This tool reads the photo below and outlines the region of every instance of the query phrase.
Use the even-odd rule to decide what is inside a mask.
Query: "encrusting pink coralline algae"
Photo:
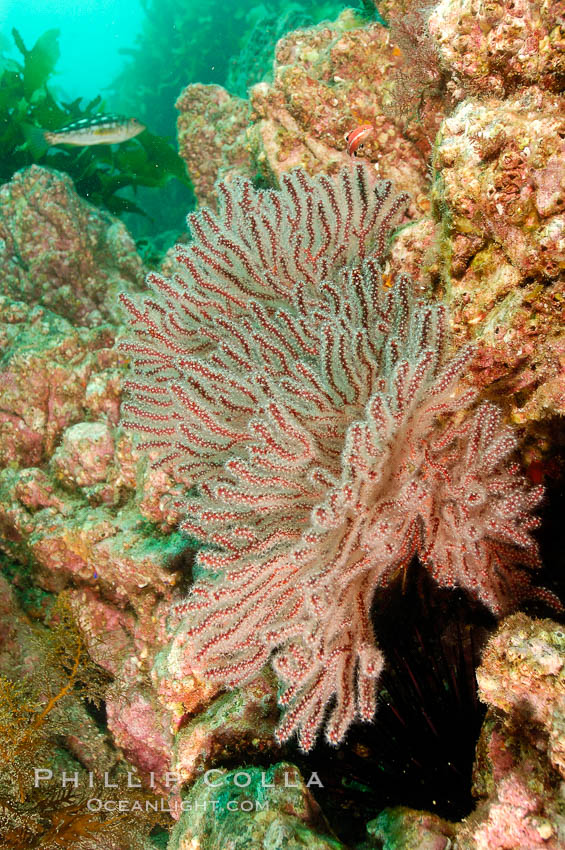
[[[338,744],[355,718],[370,720],[376,709],[376,683],[384,663],[370,623],[374,590],[392,579],[417,555],[441,586],[463,586],[498,614],[513,607],[523,595],[552,596],[530,586],[528,568],[540,566],[537,545],[529,533],[538,523],[531,513],[542,497],[542,488],[530,487],[510,458],[517,441],[492,403],[477,404],[475,391],[462,389],[460,379],[474,353],[469,347],[448,358],[448,321],[445,306],[416,300],[409,277],[400,275],[390,289],[380,272],[390,228],[406,205],[406,196],[394,196],[389,182],[377,183],[370,169],[358,164],[331,176],[308,177],[301,169],[283,176],[281,191],[256,191],[247,180],[218,186],[222,202],[218,217],[206,209],[188,217],[194,241],[178,250],[178,271],[172,279],[149,275],[152,292],[140,305],[125,294],[121,298],[132,319],[133,338],[123,344],[135,376],[128,384],[130,400],[123,407],[125,425],[143,433],[143,447],[159,451],[161,460],[186,486],[198,485],[198,494],[183,499],[183,530],[208,545],[198,553],[200,576],[176,614],[184,615],[172,645],[176,653],[186,648],[196,673],[231,688],[251,680],[270,659],[281,684],[280,704],[286,708],[277,733],[281,742],[297,731],[302,749],[310,750],[324,721],[327,741]]]

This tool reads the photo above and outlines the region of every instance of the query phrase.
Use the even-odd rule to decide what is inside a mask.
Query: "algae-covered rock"
[[[227,92],[222,86],[196,83],[185,87],[175,105],[180,114],[177,121],[179,152],[187,165],[197,199],[201,205],[215,207],[217,200],[215,185],[217,180],[230,180],[234,175],[252,177],[254,172],[249,151],[246,146],[246,132],[248,117],[248,102]]]
[[[479,800],[476,811],[458,826],[457,845],[462,850],[508,850],[512,848],[559,850],[565,845],[565,805],[561,789],[565,772],[565,739],[563,735],[565,711],[565,632],[560,625],[550,620],[534,620],[522,613],[507,618],[488,643],[477,676],[480,698],[490,706],[477,747],[473,776],[473,795]]]
[[[441,0],[433,9],[429,18],[429,31],[436,40],[442,61],[461,85],[474,92],[499,96],[519,85],[540,84],[547,89],[559,91],[565,79],[565,59],[563,29],[563,7],[560,0],[462,0],[456,3],[451,0]]]
[[[350,162],[345,135],[361,124],[371,124],[373,128],[360,153],[381,177],[394,180],[396,190],[409,192],[412,198],[411,215],[421,213],[429,208],[425,194],[427,178],[426,158],[428,142],[422,150],[418,136],[407,137],[385,107],[391,94],[386,94],[399,63],[399,52],[390,41],[387,29],[378,23],[368,25],[352,16],[351,10],[345,10],[336,22],[287,34],[277,45],[273,84],[259,83],[250,92],[252,125],[249,131],[249,142],[260,172],[271,182],[277,184],[284,172],[299,166],[312,175],[319,172],[336,173],[343,164]]]
[[[10,463],[35,467],[51,456],[64,429],[80,421],[87,416],[86,388],[92,375],[116,364],[119,356],[111,350],[115,336],[111,326],[105,325],[91,329],[73,327],[67,320],[41,307],[33,308],[0,295],[0,385],[2,396],[2,408],[0,412],[0,467]]]
[[[144,269],[132,239],[122,222],[88,203],[76,194],[71,178],[66,174],[34,165],[15,174],[10,181],[0,188],[0,293],[33,305],[40,304],[57,312],[65,318],[83,325],[94,326],[103,321],[116,321],[120,314],[116,294],[123,289],[131,291],[142,288]]]
[[[197,781],[183,802],[183,813],[171,834],[167,850],[267,850],[345,850],[344,845],[333,837],[314,798],[308,789],[308,785],[315,786],[319,781],[314,773],[304,780],[295,766],[282,762],[268,768],[244,767],[232,771],[213,769]]]
[[[42,678],[49,674],[45,667],[46,649],[48,645],[49,632],[33,623],[21,607],[13,586],[0,574],[0,677],[5,677],[9,681],[35,680],[37,670],[41,670],[42,686],[46,686]],[[114,766],[119,759],[107,730],[101,730],[79,699],[75,697],[62,718],[54,728],[66,750],[65,754],[49,753],[49,758],[66,760],[65,769],[76,768],[80,765],[98,775]],[[6,690],[0,699],[0,711],[5,709]],[[17,724],[21,718],[14,714],[13,723]],[[0,733],[3,739],[7,731],[2,727]],[[77,760],[73,765],[71,754]]]
[[[560,790],[559,775],[549,766],[543,743],[545,737],[533,735],[534,729],[523,729],[525,721],[520,714],[502,718],[491,711],[487,716],[478,745],[474,775],[474,795],[480,799],[476,811],[458,827],[457,846],[463,850],[512,850],[518,848],[560,850],[565,843],[565,808]]]
[[[431,813],[418,811],[402,807],[383,810],[376,819],[367,824],[367,831],[370,838],[369,847],[381,850],[450,850],[455,833],[455,825],[450,823]]]
[[[155,655],[168,640],[165,626],[176,578],[167,566],[186,546],[186,541],[173,531],[167,507],[160,508],[162,496],[172,488],[164,473],[154,472],[117,425],[124,372],[122,358],[112,347],[117,333],[110,324],[94,329],[75,326],[41,306],[32,307],[0,295],[0,385],[3,389],[0,416],[0,548],[10,559],[26,565],[26,580],[49,594],[65,590],[89,640],[93,657],[118,680],[107,701],[108,727],[113,731],[115,752],[126,751],[143,775],[154,771],[157,784],[169,766],[172,745],[170,713],[148,685]],[[89,747],[80,734],[73,733],[72,747],[80,754]]]
[[[220,696],[206,709],[198,714],[182,727],[175,740],[173,763],[175,772],[184,783],[192,782],[205,769],[232,762],[236,754],[261,755],[277,750],[274,732],[279,716],[276,699],[276,684],[272,672],[267,669],[253,681],[238,689]]]
[[[108,473],[108,468],[114,453],[113,435],[107,423],[101,422],[81,422],[66,429],[61,444],[56,450],[52,459],[52,467],[55,473],[62,481],[82,487],[91,486],[105,480]]]
[[[449,303],[455,337],[459,343],[473,337],[479,344],[474,376],[480,388],[488,388],[496,382],[497,400],[503,397],[513,420],[522,425],[565,414],[565,149],[562,137],[565,132],[565,114],[563,97],[530,87],[506,99],[467,99],[444,121],[435,145],[433,161],[437,175],[432,193],[443,224],[440,246],[443,264],[443,293]]]
[[[127,669],[120,671],[118,688],[110,688],[106,701],[108,725],[111,730],[115,743],[138,769],[141,778],[151,777],[155,788],[164,795],[168,795],[167,773],[170,769],[171,760],[172,736],[167,712],[159,703],[151,689],[140,682],[130,687],[126,686],[127,681],[134,681],[135,677]]]
[[[505,621],[495,636],[490,640],[477,673],[477,680],[481,699],[506,713],[522,715],[529,723],[538,724],[544,728],[549,737],[550,747],[550,759],[556,769],[565,777],[565,738],[562,733],[565,717],[565,628],[551,620],[533,620],[523,614],[516,614]]]

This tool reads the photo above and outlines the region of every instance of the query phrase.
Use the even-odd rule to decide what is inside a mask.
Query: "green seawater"
[[[149,260],[158,259],[184,227],[185,214],[196,204],[181,160],[175,161],[177,113],[174,102],[189,83],[219,84],[244,99],[251,84],[271,79],[275,45],[286,32],[336,18],[345,7],[353,7],[368,19],[379,17],[371,0],[321,0],[264,0],[214,0],[206,3],[190,0],[0,0],[0,182],[8,180],[17,169],[35,162],[69,172],[78,191],[92,202],[122,216]],[[33,128],[58,129],[73,120],[106,111],[135,117],[147,126],[148,133],[165,142],[146,144],[147,136],[122,145],[113,155],[103,145],[85,152],[77,164],[81,150],[45,151]],[[19,66],[25,91],[13,85],[13,75]],[[39,104],[47,92],[60,109],[55,115],[51,104]]]

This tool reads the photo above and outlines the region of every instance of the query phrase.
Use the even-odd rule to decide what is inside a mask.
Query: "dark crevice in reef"
[[[84,699],[84,705],[87,712],[97,725],[100,731],[108,732],[107,722],[106,701],[101,699],[99,703],[96,703],[88,699]]]
[[[498,623],[486,608],[461,591],[439,588],[415,559],[408,571],[376,595],[372,611],[375,634],[387,661],[379,686],[379,707],[373,724],[354,724],[342,745],[334,750],[321,737],[315,749],[305,756],[293,741],[281,749],[280,756],[298,765],[306,781],[316,771],[324,787],[310,788],[336,835],[348,846],[364,839],[366,824],[384,808],[400,805],[434,812],[448,820],[459,821],[476,808],[471,793],[471,776],[475,749],[486,709],[478,699],[475,674],[485,642]],[[542,523],[537,533],[544,568],[533,575],[535,585],[548,588],[565,600],[562,564],[565,547],[565,487],[562,479],[546,481],[546,497],[540,511]],[[542,602],[532,601],[520,606],[532,616],[561,619],[561,615]],[[171,567],[190,579],[194,551],[186,550]],[[271,753],[248,757],[245,764],[266,767],[273,761]],[[241,767],[240,755],[221,763],[227,769]]]
[[[565,572],[563,568],[565,560],[565,448],[562,448],[560,457],[554,459],[552,467],[559,470],[559,475],[546,475],[543,482],[546,488],[545,497],[538,513],[541,520],[540,528],[534,533],[539,543],[543,568],[535,578],[535,584],[548,589],[555,593],[565,605]],[[565,622],[563,615],[539,603],[528,603],[524,608],[531,616],[546,617]]]
[[[467,816],[476,806],[471,794],[471,772],[485,708],[478,699],[475,674],[485,642],[496,627],[496,620],[482,604],[473,601],[464,592],[438,588],[417,561],[391,586],[379,592],[373,606],[374,628],[387,663],[379,685],[379,708],[373,724],[355,724],[338,750],[321,741],[307,757],[296,748],[286,754],[301,768],[306,779],[316,770],[325,788],[311,788],[337,835],[347,844],[364,839],[366,822],[386,807],[400,805],[431,811],[453,822]],[[547,482],[547,495],[541,510],[542,523],[538,535],[544,568],[534,575],[534,582],[565,598],[562,569],[565,540],[565,489],[562,481]],[[520,606],[533,616],[561,619],[552,608],[536,600]]]
[[[166,569],[177,576],[176,593],[178,597],[184,597],[188,595],[191,586],[193,582],[193,569],[198,548],[189,542],[185,548],[169,559],[165,566]]]
[[[365,824],[386,807],[400,805],[431,811],[450,820],[459,820],[475,808],[471,794],[471,774],[475,748],[485,711],[477,696],[475,673],[485,641],[496,625],[495,619],[483,606],[468,599],[463,592],[437,589],[418,562],[414,562],[405,576],[377,595],[373,608],[375,632],[385,656],[385,670],[380,680],[378,711],[372,724],[354,724],[340,748],[333,749],[322,740],[308,757],[296,750],[289,755],[301,768],[306,779],[315,770],[324,784],[324,789],[311,788],[337,835],[347,844],[365,837]]]

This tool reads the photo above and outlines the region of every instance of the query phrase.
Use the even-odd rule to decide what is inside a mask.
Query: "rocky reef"
[[[316,752],[307,763],[296,749],[280,749],[274,738],[278,717],[277,682],[269,670],[229,693],[199,677],[171,635],[179,625],[178,604],[199,574],[194,555],[200,543],[177,530],[191,476],[182,480],[160,465],[158,448],[141,449],[119,422],[126,382],[131,379],[130,356],[119,346],[126,336],[117,294],[142,292],[146,271],[124,224],[78,197],[68,176],[32,165],[0,187],[0,539],[1,555],[0,674],[6,681],[33,674],[37,661],[31,625],[48,621],[54,598],[63,593],[89,644],[91,658],[108,677],[103,714],[95,717],[78,698],[69,712],[59,755],[65,770],[115,771],[127,764],[171,808],[170,850],[219,847],[416,850],[497,850],[559,848],[565,844],[565,813],[560,789],[565,773],[565,633],[547,609],[511,615],[494,631],[477,670],[478,696],[488,709],[477,747],[472,779],[473,806],[465,817],[411,808],[408,800],[360,816],[367,828],[349,836],[339,822],[351,806],[345,784],[324,812],[317,803]],[[441,2],[425,11],[392,0],[378,5],[390,28],[347,9],[334,21],[286,35],[277,46],[272,81],[254,85],[245,100],[216,85],[189,84],[177,101],[179,146],[202,206],[218,207],[217,179],[251,178],[258,187],[280,187],[286,172],[299,166],[310,175],[334,175],[351,160],[345,136],[360,125],[371,125],[357,160],[411,195],[404,217],[383,260],[383,286],[388,289],[398,271],[410,274],[417,296],[444,301],[454,349],[470,341],[475,347],[464,383],[483,400],[495,402],[524,445],[520,461],[533,484],[548,483],[553,500],[562,486],[565,400],[565,48],[562,12],[557,2]],[[561,543],[553,541],[540,580],[559,594]],[[176,272],[173,249],[163,263],[163,274]]]
[[[392,251],[400,267],[418,266],[417,280],[449,300],[457,342],[472,338],[481,342],[472,378],[483,391],[507,397],[513,422],[541,426],[530,430],[542,451],[547,433],[564,410],[563,268],[565,263],[564,242],[563,42],[556,8],[534,3],[520,8],[469,3],[455,12],[451,3],[439,3],[419,31],[411,20],[415,10],[407,3],[378,6],[392,21],[391,31],[376,23],[360,27],[352,11],[345,11],[335,23],[289,34],[277,46],[273,84],[261,83],[250,90],[247,133],[242,131],[243,102],[224,93],[222,109],[239,115],[218,155],[206,158],[206,186],[213,184],[213,175],[248,174],[255,168],[270,185],[278,185],[282,173],[298,165],[311,173],[334,173],[348,158],[344,136],[358,125],[373,125],[360,154],[384,177],[411,194],[410,227]],[[200,158],[202,141],[210,132],[219,87],[188,87],[179,101],[183,155],[189,166]],[[405,86],[417,91],[423,105],[402,112]],[[438,86],[430,93],[425,64],[430,65],[430,53],[436,62]],[[196,192],[205,204],[213,200],[207,187]],[[235,157],[245,166],[231,168],[225,159]],[[185,111],[189,109],[193,130],[188,132]]]
[[[0,254],[1,294],[31,305],[43,305],[77,325],[95,326],[106,321],[116,321],[118,316],[116,295],[123,289],[132,291],[142,289],[144,270],[133,240],[124,225],[114,217],[95,208],[78,196],[68,175],[34,166],[19,172],[0,188]]]

